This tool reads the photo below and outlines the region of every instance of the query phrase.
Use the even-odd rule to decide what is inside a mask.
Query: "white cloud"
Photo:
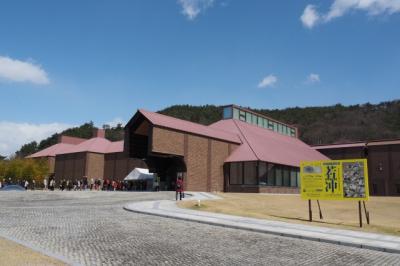
[[[4,121],[0,121],[0,155],[12,155],[16,151],[24,144],[34,141],[38,142],[52,135],[52,134],[60,132],[68,128],[72,127],[72,125],[65,124],[61,123],[37,124],[27,123],[19,123]]]
[[[278,78],[274,75],[271,74],[263,78],[259,84],[258,85],[259,88],[264,88],[272,86],[274,86],[278,80]]]
[[[307,81],[310,83],[315,83],[320,82],[320,78],[318,74],[312,73],[310,73],[307,78]]]
[[[212,6],[215,0],[178,0],[178,2],[182,7],[182,14],[186,16],[189,20],[193,20],[202,12],[208,8]]]
[[[311,5],[307,5],[300,19],[305,27],[310,28],[314,27],[315,24],[319,21],[320,17],[317,11],[316,10],[315,6]]]
[[[329,21],[335,18],[340,17],[352,10],[359,10],[364,11],[368,13],[368,15],[375,16],[383,14],[392,14],[400,11],[400,0],[335,0],[331,6],[329,12],[325,16],[325,21]]]
[[[365,12],[370,16],[386,15],[390,15],[396,13],[400,13],[400,0],[334,0],[327,13],[325,14],[319,14],[315,7],[311,5],[307,5],[301,17],[301,22],[302,20],[304,26],[311,28],[318,23],[325,23],[342,16],[352,11],[361,11]]]
[[[47,74],[40,66],[28,61],[22,61],[14,59],[8,57],[0,56],[0,79],[16,82],[29,82],[37,84],[47,84],[50,82]]]

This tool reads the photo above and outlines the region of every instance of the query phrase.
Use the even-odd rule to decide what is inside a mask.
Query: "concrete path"
[[[246,230],[277,235],[330,243],[342,245],[395,253],[400,253],[400,237],[364,232],[305,225],[283,222],[244,217],[184,209],[177,206],[175,201],[167,200],[138,202],[127,204],[123,209],[134,212],[153,215],[195,222],[238,229]],[[184,200],[202,200],[218,199],[219,197],[209,193],[200,192],[188,192]]]

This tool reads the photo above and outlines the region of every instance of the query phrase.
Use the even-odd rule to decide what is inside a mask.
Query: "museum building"
[[[345,159],[354,159],[365,158],[368,162],[368,170],[370,195],[385,196],[400,196],[400,139],[395,139],[393,140],[380,140],[365,142],[357,142],[340,144],[324,145],[315,146],[314,148],[328,157],[334,160]]]
[[[147,168],[153,173],[157,173],[160,179],[160,189],[165,190],[173,190],[175,181],[178,176],[183,177],[185,189],[189,191],[261,192],[288,193],[297,193],[300,182],[299,173],[300,161],[324,160],[329,158],[298,139],[297,128],[235,105],[230,105],[223,108],[223,119],[208,126],[203,125],[144,110],[138,110],[125,127],[124,141],[112,142],[104,138],[104,130],[98,130],[92,138],[88,140],[61,136],[59,143],[30,156],[32,158],[48,158],[56,179],[79,179],[83,177],[99,179],[114,179],[121,180],[135,168]]]

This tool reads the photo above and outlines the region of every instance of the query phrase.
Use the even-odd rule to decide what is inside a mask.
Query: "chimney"
[[[93,128],[93,137],[96,138],[96,137],[99,138],[105,138],[105,130],[103,129],[99,129],[95,128],[94,130]]]

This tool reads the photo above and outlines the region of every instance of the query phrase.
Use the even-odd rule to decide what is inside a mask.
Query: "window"
[[[252,118],[252,124],[257,125],[257,116],[255,114],[251,114]]]
[[[233,108],[233,118],[235,119],[239,119],[239,110],[235,108]]]
[[[276,131],[275,127],[276,125],[277,124],[272,121],[268,121],[268,128],[272,130],[275,130]]]
[[[234,185],[239,184],[239,185],[243,183],[243,172],[242,163],[230,163],[230,181],[229,183]]]
[[[288,187],[290,186],[290,172],[288,167],[284,167],[283,170],[283,186]]]
[[[233,114],[232,111],[232,107],[230,106],[228,107],[224,107],[223,112],[223,119],[231,119]]]
[[[265,119],[261,117],[258,117],[258,126],[260,127],[264,127],[264,121]]]
[[[244,121],[246,121],[246,113],[244,111],[240,110],[239,113],[239,120]]]
[[[293,187],[297,187],[297,173],[298,171],[294,168],[292,168],[290,172],[290,186]]]
[[[268,170],[267,175],[267,185],[270,186],[274,186],[275,184],[275,172],[274,165],[269,163],[267,165]]]
[[[258,184],[257,173],[257,162],[244,162],[244,184],[249,185],[256,185]]]
[[[252,122],[252,120],[251,113],[246,112],[246,122],[251,124]]]
[[[275,185],[277,186],[281,186],[283,185],[282,170],[280,166],[276,166],[275,169]]]
[[[263,121],[263,126],[264,128],[268,128],[268,120],[264,118]]]
[[[275,122],[273,123],[274,131],[278,132],[278,124]]]
[[[300,173],[298,169],[296,172],[297,186],[300,187],[301,187],[301,182]]]
[[[267,185],[267,163],[265,162],[259,162],[259,172],[258,170],[259,178],[259,184],[262,185]]]
[[[291,128],[291,130],[289,131],[291,131],[290,135],[293,137],[297,136],[296,135],[296,133],[295,129]]]
[[[278,131],[279,133],[283,133],[282,125],[280,124],[278,124]]]

